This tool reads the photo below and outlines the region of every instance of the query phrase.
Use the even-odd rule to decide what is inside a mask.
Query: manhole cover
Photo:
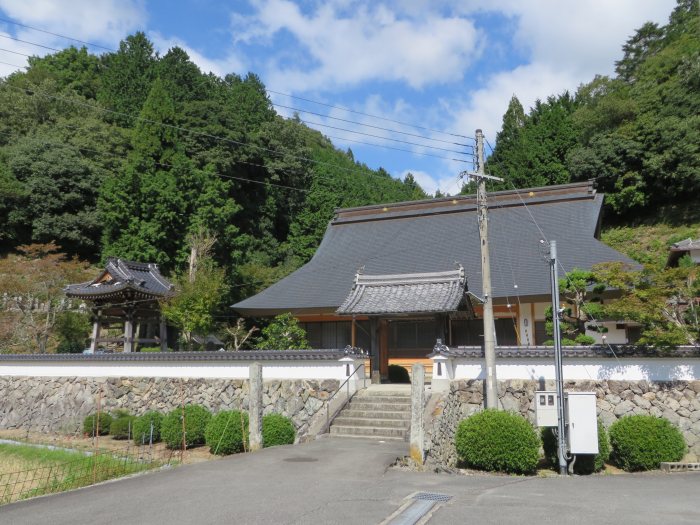
[[[318,461],[316,458],[299,456],[297,457],[293,457],[285,458],[284,461],[289,462],[314,462]]]

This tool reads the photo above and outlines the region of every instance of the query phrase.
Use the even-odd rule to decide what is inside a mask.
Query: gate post
[[[424,462],[424,418],[425,396],[425,372],[423,364],[414,364],[412,367],[411,390],[411,417],[410,440],[410,456],[417,464],[422,465]]]
[[[258,361],[249,365],[249,446],[251,451],[256,451],[262,449],[262,430],[263,394],[262,365]]]

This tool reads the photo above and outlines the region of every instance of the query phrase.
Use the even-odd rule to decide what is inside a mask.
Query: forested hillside
[[[354,161],[350,152],[338,151],[325,137],[294,119],[283,119],[275,113],[262,82],[252,73],[242,78],[232,73],[224,78],[202,73],[182,49],[174,48],[160,57],[143,33],[127,37],[116,52],[96,56],[83,49],[70,48],[42,58],[30,58],[30,68],[0,81],[0,253],[7,254],[24,244],[56,242],[65,253],[96,263],[111,255],[160,263],[163,270],[172,275],[186,266],[188,234],[203,230],[215,237],[214,260],[227,271],[227,282],[234,284],[226,301],[252,293],[302,264],[313,254],[334,208],[426,197],[412,179],[397,181],[382,169],[376,171]]]
[[[512,98],[488,166],[491,172],[510,181],[518,188],[596,179],[599,190],[606,193],[606,202],[611,212],[608,217],[626,223],[648,222],[658,216],[660,208],[667,207],[666,217],[680,223],[693,219],[682,215],[685,209],[696,208],[700,189],[700,8],[697,0],[679,0],[666,26],[646,23],[625,43],[613,77],[598,76],[580,87],[575,94],[566,93],[541,99],[526,113],[516,97]]]

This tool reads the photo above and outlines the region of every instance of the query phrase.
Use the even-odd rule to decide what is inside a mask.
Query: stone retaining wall
[[[71,433],[82,432],[83,417],[95,412],[99,396],[102,410],[126,409],[137,416],[151,409],[166,412],[180,406],[183,400],[189,404],[201,404],[213,412],[228,409],[248,409],[248,380],[208,379],[140,378],[19,377],[0,376],[0,429],[13,429],[18,428],[41,432],[60,431]],[[263,399],[263,413],[277,412],[291,418],[296,426],[298,438],[306,438],[312,418],[339,384],[338,380],[274,380],[264,382]]]
[[[607,428],[619,418],[629,414],[649,414],[667,419],[680,428],[688,445],[687,461],[697,461],[700,456],[700,381],[675,381],[663,382],[606,380],[608,381],[565,381],[565,390],[596,392],[598,416]],[[483,382],[479,380],[451,381],[449,392],[432,396],[442,396],[432,400],[432,420],[426,420],[426,454],[428,463],[450,467],[455,466],[457,458],[454,443],[454,436],[458,422],[483,408]],[[547,381],[543,386],[539,381],[519,380],[499,381],[499,400],[504,409],[518,412],[535,424],[534,392],[538,390],[555,390],[554,381]]]

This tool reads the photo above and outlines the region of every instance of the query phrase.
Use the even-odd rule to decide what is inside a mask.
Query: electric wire
[[[545,242],[549,245],[549,241],[543,231],[530,211],[528,206],[522,198],[520,192],[509,179],[509,183],[518,197],[522,205],[526,210],[537,229]],[[561,268],[565,275],[565,278],[573,288],[580,292],[573,282],[568,274],[568,272],[559,258],[557,258],[557,263]],[[618,356],[606,338],[602,338],[605,344],[616,360],[619,366],[622,366]],[[590,313],[587,309],[586,312],[597,331],[601,328],[600,323]],[[486,138],[485,140],[489,147],[493,152],[493,148]],[[582,302],[582,310],[586,305],[585,298]],[[553,311],[553,315],[557,315],[557,313]],[[585,295],[585,290],[582,291]]]
[[[279,104],[272,102],[273,106],[294,111],[298,113],[303,113],[338,121],[357,125],[374,129],[381,130],[430,141],[459,146],[471,148],[474,149],[472,145],[465,144],[429,137],[422,135],[369,124],[331,116],[326,114],[301,109],[289,106]]]
[[[0,51],[1,51],[18,55],[30,58],[34,55],[30,55],[12,50],[1,48],[0,47]],[[21,67],[25,67],[27,66],[23,66]]]
[[[213,176],[268,186],[273,186],[296,191],[308,193],[311,190],[265,181],[259,181],[247,178],[217,173],[212,173]],[[91,152],[116,158],[122,158],[122,156],[114,153],[76,146],[71,144],[70,147],[82,152]],[[256,167],[268,168],[264,165],[241,160],[236,162]],[[43,144],[49,146],[66,146],[66,143],[44,141]],[[176,168],[171,164],[153,161],[155,165],[168,168]],[[0,134],[8,135],[12,136],[11,132],[0,130]],[[206,173],[203,169],[195,169],[195,171]],[[72,129],[78,129],[76,126]]]
[[[1,64],[13,67],[20,69],[27,69],[27,66],[21,66],[14,64],[2,61],[0,61],[0,65]]]
[[[23,40],[13,36],[0,34],[1,38],[9,39],[14,41],[31,45],[45,49],[57,52],[61,52],[63,50],[41,44],[29,41]]]
[[[352,173],[360,173],[366,176],[371,177],[371,176],[385,178],[384,176],[376,173],[364,171],[360,168],[350,168],[332,163],[309,158],[289,153],[282,152],[266,147],[248,143],[229,138],[216,136],[209,133],[192,130],[179,126],[173,125],[124,112],[122,112],[67,98],[47,93],[34,88],[25,88],[4,84],[4,87],[23,92],[30,95],[36,94],[43,97],[62,101],[104,112],[130,118],[203,137],[230,143],[238,146],[249,147],[259,150],[268,152],[280,156],[284,156],[319,165],[327,166]]]
[[[298,96],[269,89],[265,90],[270,93],[279,95],[316,104],[334,109],[339,109],[351,113],[401,125],[432,132],[465,139],[470,140],[475,140],[474,137],[448,132],[397,120],[367,113],[355,110],[342,106],[330,104]]]
[[[11,20],[4,18],[0,18],[0,22],[3,22],[26,28],[35,31],[80,43],[86,45],[102,49],[107,51],[116,52],[114,49],[97,44],[85,41],[68,36],[42,29],[31,26],[24,24]]]

